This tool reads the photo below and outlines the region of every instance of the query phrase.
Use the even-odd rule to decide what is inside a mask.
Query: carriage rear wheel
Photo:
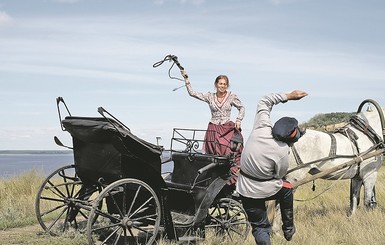
[[[208,212],[206,223],[206,228],[214,231],[216,236],[221,235],[228,238],[233,241],[236,241],[238,237],[244,238],[248,236],[249,230],[250,228],[247,215],[240,202],[230,198],[221,198],[213,203],[211,207]]]
[[[159,200],[153,189],[146,183],[137,179],[128,179],[119,180],[112,183],[105,188],[96,199],[91,211],[87,226],[87,235],[90,244],[153,244],[158,235],[161,217],[161,210]],[[99,205],[99,203],[105,203],[108,205]],[[100,208],[102,206],[105,208]]]
[[[74,165],[68,165],[58,169],[49,175],[43,182],[38,191],[35,201],[35,212],[39,223],[44,230],[45,231],[52,235],[59,235],[71,228],[82,230],[85,230],[88,217],[91,207],[91,202],[100,188],[96,186],[84,186],[82,181],[77,176]]]

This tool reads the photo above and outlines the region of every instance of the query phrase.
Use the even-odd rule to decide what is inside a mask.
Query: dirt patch
[[[39,224],[28,226],[9,229],[0,231],[0,245],[19,245],[23,244],[28,245],[40,245],[44,244],[57,245],[87,245],[88,243],[86,238],[78,233],[74,233],[74,235],[62,236],[52,236],[45,233]]]
[[[21,243],[24,239],[38,236],[39,232],[41,235],[43,232],[41,226],[37,224],[35,225],[14,228],[3,230],[0,231],[0,243],[3,244],[17,244]]]

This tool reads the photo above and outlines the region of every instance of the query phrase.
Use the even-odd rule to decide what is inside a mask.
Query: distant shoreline
[[[71,150],[0,150],[0,154],[71,154],[74,152]]]

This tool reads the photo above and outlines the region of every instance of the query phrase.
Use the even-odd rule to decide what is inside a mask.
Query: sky
[[[272,111],[272,121],[284,116],[296,117],[301,124],[319,113],[342,112],[354,112],[364,99],[373,99],[381,105],[385,105],[385,33],[383,27],[385,20],[385,1],[377,0],[130,0],[0,0],[0,150],[57,150],[64,149],[54,144],[53,137],[57,135],[65,145],[72,146],[71,135],[61,130],[56,101],[57,96],[63,97],[72,116],[98,117],[97,108],[101,106],[130,128],[132,133],[149,142],[156,143],[156,137],[161,137],[159,144],[169,148],[173,128],[187,128],[206,129],[211,114],[207,104],[187,95],[185,87],[172,91],[184,83],[168,78],[169,61],[154,69],[153,64],[161,60],[168,54],[176,55],[188,74],[194,90],[202,92],[215,91],[213,83],[217,75],[224,74],[230,78],[230,90],[238,95],[246,109],[246,114],[242,124],[243,134],[246,139],[252,127],[257,103],[262,96],[275,92],[289,92],[295,89],[306,91],[310,95],[301,100],[278,105]],[[174,67],[170,74],[180,77],[178,70]],[[234,109],[232,119],[236,118],[238,110]],[[62,110],[62,116],[67,116],[66,111]]]

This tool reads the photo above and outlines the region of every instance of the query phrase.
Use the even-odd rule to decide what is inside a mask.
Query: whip
[[[164,59],[153,64],[154,69],[155,68],[161,65],[166,61],[172,62],[172,64],[169,69],[168,72],[168,74],[171,79],[175,79],[180,81],[184,81],[185,80],[175,77],[171,76],[171,71],[175,64],[179,69],[180,71],[184,71],[184,69],[181,65],[178,60],[178,57],[174,55],[168,54],[170,55],[165,56],[165,58]],[[185,84],[179,87],[174,88],[172,91],[175,91],[187,85],[185,85]],[[186,74],[182,77],[187,78],[188,78],[187,74]]]

